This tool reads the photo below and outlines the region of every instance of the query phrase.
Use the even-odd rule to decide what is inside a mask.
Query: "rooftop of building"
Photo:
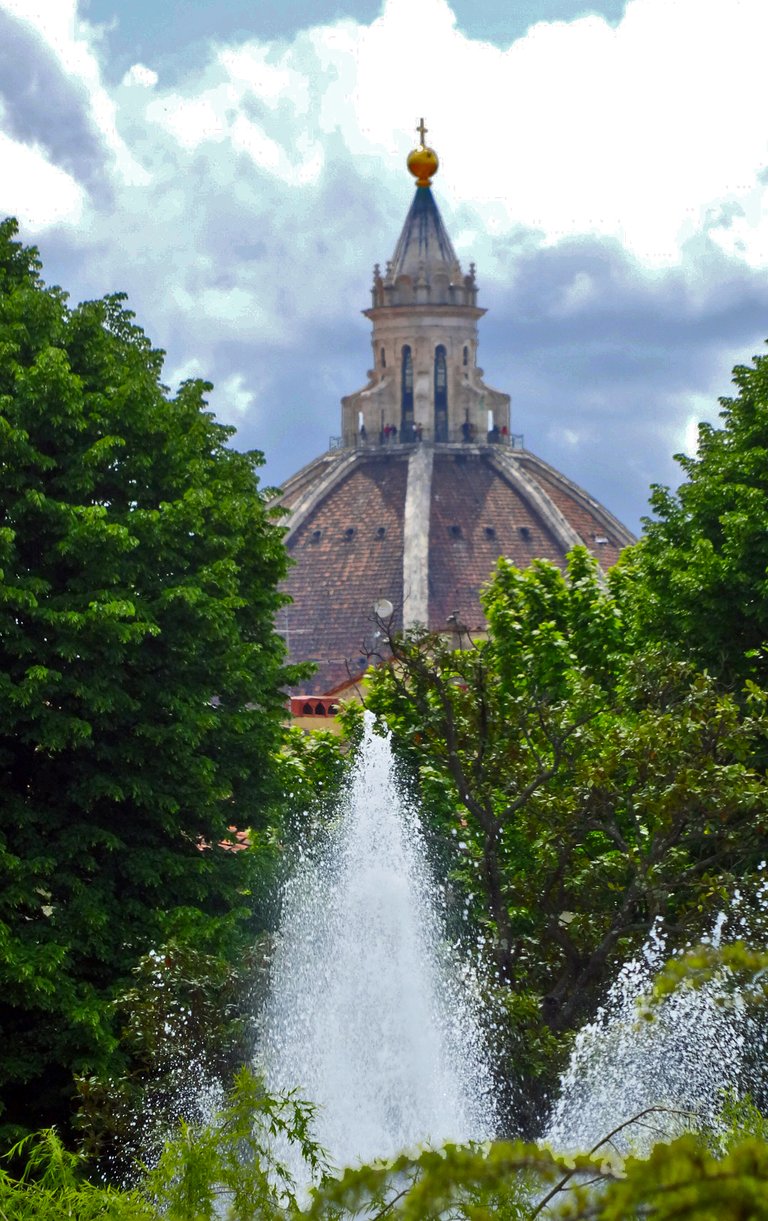
[[[313,661],[317,672],[291,694],[328,696],[361,676],[378,650],[375,604],[383,599],[392,604],[394,627],[409,628],[420,622],[433,631],[448,631],[458,621],[479,634],[486,629],[479,595],[502,555],[521,568],[542,557],[564,569],[569,549],[583,544],[606,570],[634,536],[589,493],[530,451],[510,431],[510,397],[485,385],[475,359],[477,318],[474,265],[464,277],[429,184],[438,164],[436,154],[423,141],[409,156],[409,168],[417,179],[416,192],[385,276],[374,275],[373,344],[378,364],[365,388],[343,399],[341,442],[291,477],[282,488],[280,502],[288,512],[286,542],[293,563],[284,588],[293,601],[281,611],[278,625],[293,661]],[[392,335],[390,318],[397,318],[395,339]],[[433,311],[425,324],[424,304]]]
[[[287,544],[293,565],[284,587],[293,602],[281,611],[278,627],[285,637],[292,660],[312,660],[318,668],[314,676],[295,690],[315,694],[328,694],[363,673],[376,649],[374,604],[384,597],[393,604],[395,627],[405,626],[413,590],[407,584],[405,520],[409,470],[416,445],[388,444],[334,450],[315,460],[285,484],[280,502],[289,510]],[[479,596],[501,555],[524,568],[535,558],[547,559],[564,569],[567,552],[575,545],[585,545],[605,570],[616,562],[622,548],[634,540],[629,531],[587,492],[528,450],[489,444],[434,444],[429,486],[423,493],[429,510],[421,524],[428,556],[426,625],[433,631],[448,631],[455,615],[475,633],[486,629]]]

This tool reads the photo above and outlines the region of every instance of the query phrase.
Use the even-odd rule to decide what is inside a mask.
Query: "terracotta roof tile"
[[[547,493],[582,539],[586,547],[595,554],[602,568],[607,569],[615,564],[622,549],[630,540],[627,533],[619,523],[612,522],[606,511],[597,512],[577,494],[577,490],[571,491],[564,481],[552,479],[539,465],[531,472],[537,482]],[[619,534],[616,525],[623,533]]]
[[[337,485],[301,525],[288,544],[293,566],[283,589],[295,600],[279,616],[278,627],[287,640],[291,660],[314,660],[319,668],[314,677],[299,690],[320,695],[343,683],[349,674],[359,675],[367,666],[366,652],[374,647],[373,602],[386,596],[398,610],[403,602],[403,523],[407,473],[407,454],[399,453],[374,454]]]
[[[288,548],[294,564],[284,587],[294,602],[280,613],[278,627],[287,640],[291,661],[314,660],[318,672],[291,694],[326,695],[366,669],[368,655],[375,651],[373,604],[384,596],[395,606],[395,625],[402,623],[404,520],[410,447],[360,452],[351,464],[346,453],[320,460],[288,482],[287,506],[295,511]],[[514,458],[540,491],[526,495],[527,486],[496,465],[494,447],[435,447],[429,520],[423,523],[429,539],[429,627],[448,631],[453,614],[473,631],[484,627],[479,591],[490,578],[500,554],[523,568],[535,558],[545,558],[564,568],[566,549],[562,517],[607,568],[632,536],[600,505],[551,467],[525,451]]]
[[[485,627],[479,603],[479,590],[490,578],[500,555],[506,556],[519,567],[526,567],[534,557],[548,558],[562,566],[563,552],[549,531],[519,494],[491,466],[487,457],[468,453],[436,453],[433,473],[432,510],[430,529],[430,626],[435,630],[445,630],[448,617],[455,613],[471,629]]]

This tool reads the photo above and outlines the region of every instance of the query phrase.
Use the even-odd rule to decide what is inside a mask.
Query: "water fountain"
[[[493,1100],[493,1083],[480,1029],[477,980],[446,945],[440,890],[430,871],[416,813],[397,787],[389,740],[375,732],[373,718],[366,718],[365,734],[344,800],[321,849],[308,851],[287,885],[261,1050],[268,1087],[275,1092],[295,1091],[319,1106],[315,1134],[337,1168],[392,1156],[419,1146],[492,1139],[499,1123]],[[725,1092],[745,1084],[745,1056],[765,1039],[726,972],[697,989],[684,985],[653,1009],[653,1021],[640,1012],[667,954],[663,932],[655,928],[639,956],[625,965],[597,1016],[579,1032],[543,1141],[564,1152],[592,1147],[640,1112],[653,1111],[639,1124],[630,1124],[611,1143],[616,1152],[646,1155],[657,1140],[669,1140],[690,1126],[714,1129]],[[726,922],[736,938],[748,934],[745,919],[735,908],[728,921],[722,916],[710,938],[716,943]],[[299,1180],[307,1183],[300,1166],[293,1163]]]
[[[320,852],[309,853],[287,885],[261,1053],[269,1087],[276,1091],[295,1090],[318,1106],[316,1135],[338,1167],[384,1157],[421,1145],[491,1138],[495,1124],[490,1071],[483,1051],[473,976],[459,965],[445,941],[439,890],[431,874],[415,813],[397,787],[389,741],[375,732],[373,718],[367,714],[364,740],[336,824]]]
[[[754,1086],[744,1055],[764,1042],[764,1034],[749,1005],[743,988],[736,987],[728,971],[720,971],[698,988],[685,983],[657,1004],[651,1001],[654,978],[668,957],[663,931],[656,926],[638,956],[626,963],[610,990],[605,1004],[577,1035],[568,1067],[561,1079],[559,1097],[543,1137],[546,1142],[559,1151],[587,1150],[621,1125],[627,1125],[611,1143],[622,1152],[646,1157],[657,1140],[667,1141],[691,1128],[717,1132],[718,1115],[728,1092]],[[708,940],[717,946],[728,920],[721,914]],[[736,936],[746,933],[734,911],[731,921]],[[628,1122],[640,1114],[644,1117],[637,1123]]]

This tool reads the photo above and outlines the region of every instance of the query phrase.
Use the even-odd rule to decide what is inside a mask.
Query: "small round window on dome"
[[[319,542],[322,537],[322,533],[321,529],[316,529],[311,532],[310,538],[310,542],[315,544]]]
[[[488,525],[484,526],[484,532],[487,539],[492,539],[496,537],[495,527]]]
[[[460,538],[462,535],[462,530],[460,525],[456,524],[452,524],[449,528],[449,533],[452,538]]]
[[[351,541],[355,534],[355,526],[348,526],[344,531],[344,539],[347,541]]]

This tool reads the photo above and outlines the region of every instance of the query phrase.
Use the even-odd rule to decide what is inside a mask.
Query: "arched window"
[[[401,438],[410,438],[413,431],[414,398],[413,393],[413,367],[411,347],[405,344],[402,349],[401,382]]]
[[[381,346],[380,353],[380,364],[382,368],[386,367],[386,357],[385,348]]]
[[[464,346],[463,351],[463,365],[466,366],[468,365],[469,351],[468,346]]]
[[[446,360],[446,349],[444,345],[438,345],[435,351],[434,368],[434,398],[435,420],[435,441],[448,441],[447,365]]]

